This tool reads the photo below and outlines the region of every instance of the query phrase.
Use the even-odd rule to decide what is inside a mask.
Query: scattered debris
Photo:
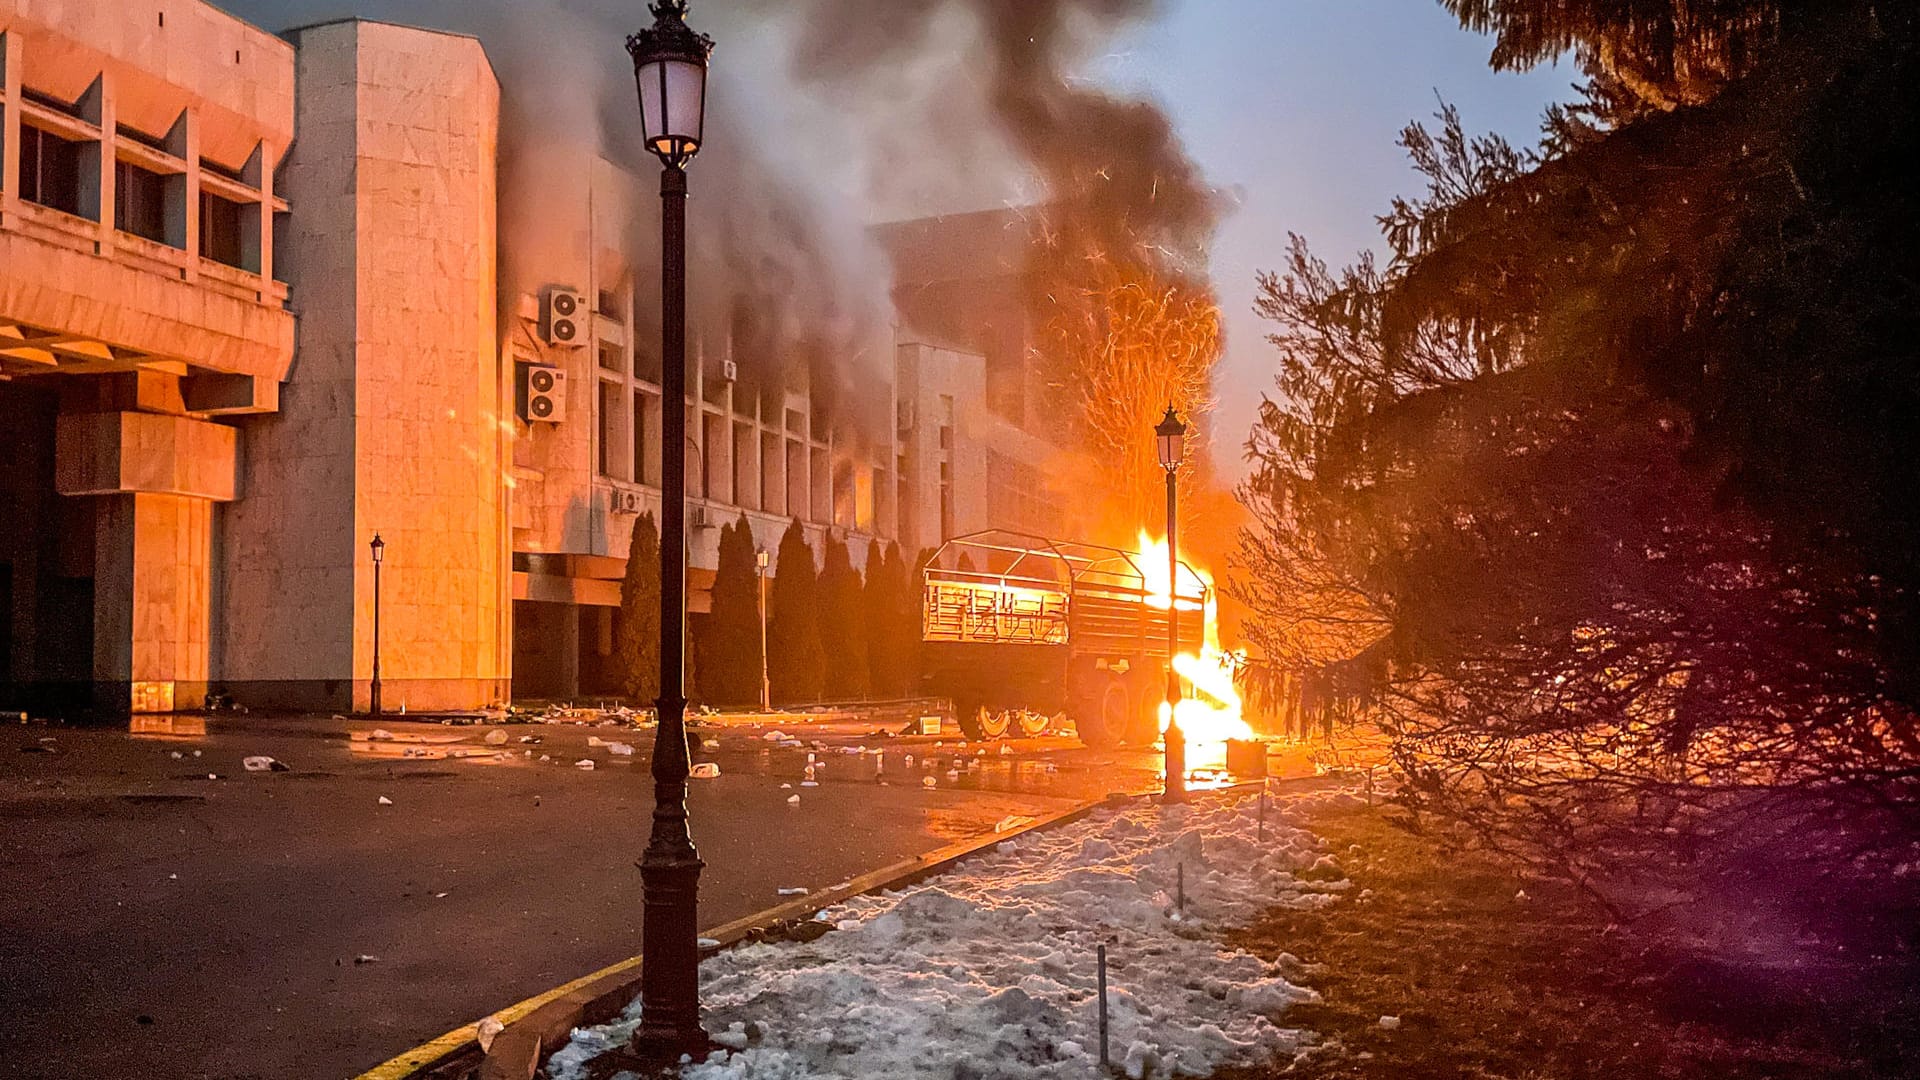
[[[433,898],[438,899],[444,898],[449,895],[449,891],[442,891],[433,894]]]
[[[504,1030],[505,1024],[497,1018],[490,1016],[478,1022],[476,1026],[476,1039],[483,1053],[489,1052],[494,1039]]]
[[[701,741],[704,749],[717,749],[721,746],[718,739],[705,739]]]
[[[597,736],[588,736],[587,745],[592,748],[604,747],[608,745],[607,741]]]
[[[377,805],[388,806],[394,805],[393,801],[386,796],[383,795],[378,797],[377,801]]]
[[[631,745],[623,742],[611,742],[607,744],[607,749],[613,754],[620,756],[633,756],[635,752],[635,748]]]
[[[1032,823],[1036,820],[1034,817],[1025,815],[1008,815],[997,822],[994,828],[994,833],[1000,833],[1010,831]]]
[[[1400,1028],[1401,1024],[1401,1017],[1392,1015],[1384,1015],[1379,1018],[1378,1025],[1382,1028],[1388,1030],[1396,1030]]]
[[[543,741],[543,737],[536,735],[521,735],[518,741],[523,744],[538,744]]]
[[[484,742],[489,745],[501,745],[507,742],[509,737],[507,732],[500,729],[496,729],[487,733],[484,738]]]
[[[207,774],[207,779],[211,781],[217,780],[220,778],[218,774],[211,772]]]
[[[592,771],[596,766],[594,760],[589,758],[584,758],[575,762],[575,767],[585,771]]]
[[[937,781],[933,776],[923,777],[922,783],[924,787],[931,789],[937,787]]]
[[[357,966],[362,966],[379,962],[379,958],[368,954],[360,954],[355,956],[353,963]]]
[[[243,760],[243,766],[247,772],[292,771],[290,766],[270,756],[262,755],[246,756]]]
[[[720,769],[718,763],[708,762],[702,762],[693,765],[690,774],[692,778],[716,779],[720,774]]]
[[[783,887],[776,890],[778,896],[804,896],[809,894],[810,890],[804,887]]]
[[[718,949],[722,943],[716,939],[704,937],[699,937],[696,943],[698,948],[705,949]]]
[[[181,751],[170,751],[170,757],[175,760],[183,760],[185,756]]]
[[[794,794],[786,800],[788,804],[796,806],[801,802],[799,794]]]
[[[392,733],[384,729],[376,728],[367,734],[368,741],[392,741],[395,737]],[[336,715],[335,719],[345,719]]]
[[[801,782],[800,786],[804,788],[818,787],[819,785],[817,781],[810,780],[806,780]]]

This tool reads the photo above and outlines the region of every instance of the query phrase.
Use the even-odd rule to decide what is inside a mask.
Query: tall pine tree
[[[659,695],[659,622],[661,557],[659,537],[653,516],[650,511],[635,518],[630,541],[630,552],[621,588],[620,617],[616,625],[615,652],[622,689],[628,697],[642,703],[652,703]]]
[[[906,686],[905,653],[908,642],[902,640],[899,630],[902,625],[906,597],[904,569],[900,561],[897,545],[876,545],[876,554],[870,557],[863,599],[863,621],[869,636],[868,657],[871,689],[876,696],[890,698],[902,696]]]
[[[867,697],[870,692],[867,631],[862,610],[862,577],[852,564],[848,543],[829,534],[824,549],[818,606],[819,635],[826,652],[826,693],[829,698],[846,699]]]
[[[769,598],[768,655],[773,700],[786,704],[807,703],[820,699],[824,681],[824,655],[816,621],[818,584],[814,555],[806,540],[804,527],[796,517],[784,535],[779,546]]]
[[[706,701],[722,705],[744,705],[758,702],[760,683],[760,648],[755,561],[756,551],[750,526],[743,512],[739,521],[722,529],[710,613],[703,623],[702,688]]]

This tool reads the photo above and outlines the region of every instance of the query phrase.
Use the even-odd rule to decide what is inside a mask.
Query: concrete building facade
[[[546,236],[505,282],[499,193],[502,84],[477,39],[354,18],[268,34],[197,0],[134,6],[0,0],[0,429],[0,622],[0,706],[81,702],[131,712],[197,708],[211,694],[256,707],[350,710],[368,707],[376,648],[388,708],[470,709],[520,696],[568,699],[618,692],[610,657],[634,517],[661,509],[657,266],[630,258],[633,192],[651,187],[587,148],[541,168]],[[1045,486],[1052,448],[1020,409],[1019,330],[980,316],[956,328],[920,316],[944,302],[910,308],[890,363],[860,376],[867,409],[829,410],[804,365],[773,356],[748,317],[689,327],[690,617],[705,615],[721,526],[743,519],[769,554],[797,520],[817,553],[828,533],[848,541],[856,567],[885,542],[913,552],[986,526],[1051,532],[1061,524]],[[960,295],[924,260],[902,263],[896,295]],[[375,642],[375,577],[368,543],[384,539]]]

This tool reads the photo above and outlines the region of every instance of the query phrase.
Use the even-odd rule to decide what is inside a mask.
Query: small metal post
[[[1097,978],[1099,1014],[1099,1061],[1103,1071],[1110,1069],[1106,946],[1100,943],[1097,947]]]
[[[1263,785],[1263,791],[1259,794],[1257,838],[1259,842],[1264,843],[1265,821],[1267,806],[1267,795]]]
[[[1184,913],[1184,862],[1177,864],[1176,893],[1176,907],[1178,911]]]

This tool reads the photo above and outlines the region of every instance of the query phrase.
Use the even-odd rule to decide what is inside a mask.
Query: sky
[[[1463,30],[1436,0],[1169,0],[1166,14],[1097,61],[1098,79],[1160,100],[1174,118],[1189,151],[1216,186],[1234,190],[1240,205],[1222,221],[1210,262],[1227,321],[1227,350],[1216,376],[1215,463],[1226,477],[1244,475],[1243,445],[1262,394],[1270,390],[1275,363],[1263,322],[1252,312],[1256,271],[1280,267],[1290,231],[1304,235],[1318,255],[1337,268],[1365,248],[1386,254],[1375,220],[1396,194],[1416,192],[1419,182],[1394,140],[1408,121],[1430,119],[1442,98],[1458,106],[1469,132],[1495,131],[1520,144],[1532,144],[1547,103],[1571,100],[1578,71],[1569,60],[1523,73],[1494,73],[1487,65],[1492,39]]]

